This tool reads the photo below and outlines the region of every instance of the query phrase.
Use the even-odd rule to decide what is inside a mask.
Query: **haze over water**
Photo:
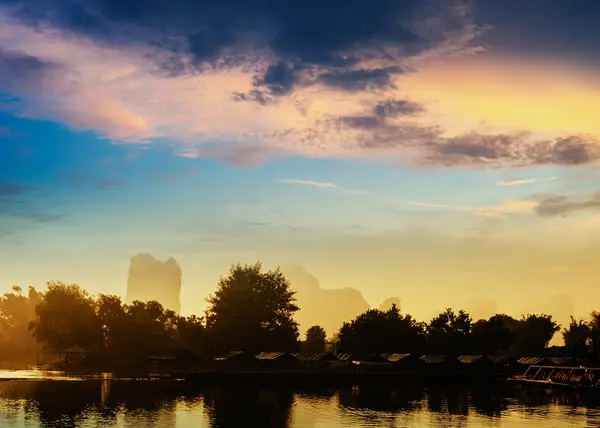
[[[199,427],[246,427],[307,428],[330,427],[460,427],[469,428],[492,427],[600,427],[600,406],[575,394],[504,386],[496,388],[488,386],[467,388],[441,387],[430,388],[391,386],[292,387],[248,385],[188,385],[176,382],[138,381],[111,379],[79,379],[59,377],[56,373],[46,379],[38,373],[16,374],[21,380],[7,380],[0,382],[0,426],[8,428],[35,427],[155,427],[176,428]]]

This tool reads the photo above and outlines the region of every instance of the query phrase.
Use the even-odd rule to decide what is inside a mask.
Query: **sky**
[[[322,288],[356,287],[373,307],[392,295],[402,299],[402,309],[423,319],[448,306],[514,314],[542,311],[585,317],[600,306],[600,122],[597,111],[600,104],[600,2],[593,0],[328,0],[293,2],[246,0],[0,0],[0,291],[17,284],[42,288],[48,279],[80,284],[91,292],[125,294],[129,256],[145,251],[163,259],[174,256],[183,271],[182,312],[201,313],[207,296],[232,263],[262,261],[267,268],[299,264],[318,278]]]

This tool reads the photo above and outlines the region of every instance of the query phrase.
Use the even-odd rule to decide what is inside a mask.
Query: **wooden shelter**
[[[154,373],[168,373],[177,370],[189,370],[196,369],[201,359],[191,351],[187,350],[179,350],[177,351],[163,351],[155,353],[148,357],[148,361],[150,366],[150,371]]]
[[[80,364],[84,362],[87,356],[87,351],[77,345],[73,345],[68,348],[64,350],[64,359],[67,364]]]
[[[412,354],[405,353],[401,354],[392,354],[388,355],[387,359],[392,367],[392,370],[396,372],[408,372],[413,373],[421,369],[425,363],[420,359],[418,354]]]
[[[468,374],[485,375],[490,374],[494,374],[497,368],[496,364],[489,358],[483,355],[461,355],[457,358],[460,364],[460,369],[461,373]]]
[[[248,353],[243,351],[230,351],[214,359],[215,364],[215,368],[229,371],[242,370],[249,370],[255,367],[257,361],[253,354]]]
[[[516,367],[518,367],[517,360],[511,356],[505,355],[493,355],[488,357],[496,366],[496,372],[499,373],[509,374],[514,372]]]
[[[443,354],[427,354],[421,356],[420,359],[422,362],[421,370],[424,374],[438,375],[457,374],[460,366],[460,361],[455,357]]]
[[[259,361],[258,362],[257,366],[262,369],[271,370],[287,370],[299,368],[300,366],[299,360],[291,354],[283,352],[263,352],[255,355],[255,359]]]
[[[299,361],[301,367],[307,369],[313,370],[315,369],[319,370],[323,369],[323,370],[331,368],[332,365],[339,363],[340,359],[334,353],[330,352],[317,353],[306,352],[296,353],[290,354]]]

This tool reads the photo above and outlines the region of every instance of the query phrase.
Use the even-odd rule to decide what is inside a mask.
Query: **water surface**
[[[58,372],[50,373],[27,371],[23,372],[0,372],[0,428],[31,427],[129,427],[133,428],[156,427],[266,427],[285,428],[408,427],[457,427],[472,428],[495,427],[600,427],[600,406],[595,398],[564,392],[508,386],[494,387],[439,387],[435,388],[363,385],[294,387],[259,385],[191,385],[179,382],[125,380],[108,376],[70,377]]]

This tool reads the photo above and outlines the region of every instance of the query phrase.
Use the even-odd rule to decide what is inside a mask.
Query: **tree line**
[[[518,319],[504,314],[497,314],[486,320],[474,321],[466,311],[446,309],[428,322],[419,322],[408,314],[404,314],[394,305],[388,310],[370,309],[344,324],[328,339],[327,333],[319,325],[309,328],[302,342],[294,315],[300,309],[295,303],[295,294],[289,282],[279,269],[264,271],[260,263],[232,265],[227,276],[221,278],[214,293],[207,298],[208,305],[204,316],[182,316],[154,301],[125,304],[119,296],[102,294],[93,296],[81,287],[54,281],[47,283],[47,290],[42,293],[31,286],[26,294],[18,287],[0,297],[0,359],[27,359],[41,349],[52,352],[60,352],[75,344],[106,360],[127,360],[146,357],[154,352],[185,349],[208,358],[234,349],[251,352],[274,351],[296,352],[300,351],[321,352],[328,350],[358,354],[403,353],[478,354],[506,354],[518,356],[541,355],[547,351],[549,342],[562,327],[547,314],[527,314]],[[600,356],[600,314],[593,312],[589,322],[574,319],[562,332],[565,344],[564,353],[574,357]]]

